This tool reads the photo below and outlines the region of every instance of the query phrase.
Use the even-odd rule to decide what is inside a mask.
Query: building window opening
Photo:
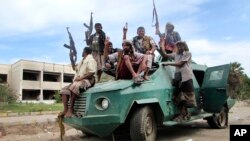
[[[22,100],[40,100],[40,90],[33,90],[23,89],[22,92]]]
[[[74,76],[73,74],[64,74],[63,77],[64,83],[72,83]]]
[[[7,83],[7,74],[0,74],[0,83]]]
[[[23,80],[29,80],[34,81],[38,81],[40,77],[40,71],[27,70],[23,70]]]
[[[43,90],[43,100],[54,100],[55,98],[56,90]]]
[[[61,74],[61,73],[46,72],[44,72],[43,75],[43,81],[56,82],[60,82],[61,78],[60,80],[61,76],[60,78]]]

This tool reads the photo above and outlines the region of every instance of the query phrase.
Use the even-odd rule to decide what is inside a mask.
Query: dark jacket
[[[102,54],[103,54],[105,45],[104,43],[106,38],[105,32],[101,31],[98,41],[99,43],[99,53]],[[88,44],[91,48],[92,44],[92,43],[94,36],[97,34],[95,33],[91,35],[87,43],[87,46]]]

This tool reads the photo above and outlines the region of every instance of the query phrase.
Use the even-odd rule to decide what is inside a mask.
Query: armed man
[[[105,41],[106,37],[105,32],[103,32],[101,23],[96,23],[94,27],[95,27],[95,29],[96,33],[92,34],[88,40],[87,41],[87,45],[89,45],[92,49],[92,54],[97,63],[97,78],[98,76],[97,80],[99,83],[102,74],[102,70],[104,67],[104,61],[103,52],[104,54]]]

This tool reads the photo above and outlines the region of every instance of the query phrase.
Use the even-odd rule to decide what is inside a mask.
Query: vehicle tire
[[[156,140],[157,130],[156,122],[153,109],[149,106],[144,106],[135,111],[132,116],[130,122],[130,132],[131,140],[134,141],[154,141]]]
[[[222,129],[227,127],[228,125],[228,109],[225,107],[223,107],[220,112],[221,113],[214,113],[212,117],[207,118],[207,121],[210,127],[216,129]]]

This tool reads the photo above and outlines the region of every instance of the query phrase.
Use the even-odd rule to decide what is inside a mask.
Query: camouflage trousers
[[[80,81],[75,81],[67,86],[63,87],[60,92],[60,94],[71,95],[69,94],[73,93],[77,95],[81,94],[80,93],[80,89],[86,90],[92,86],[95,82],[94,81],[96,80],[89,79],[91,80],[85,79],[84,79]]]
[[[174,98],[174,102],[175,100],[176,105],[181,106],[183,105],[184,106],[188,108],[195,107],[197,106],[197,103],[196,102],[194,90],[193,83],[192,79],[189,80],[184,82],[182,82],[180,87],[178,91],[175,95]]]

